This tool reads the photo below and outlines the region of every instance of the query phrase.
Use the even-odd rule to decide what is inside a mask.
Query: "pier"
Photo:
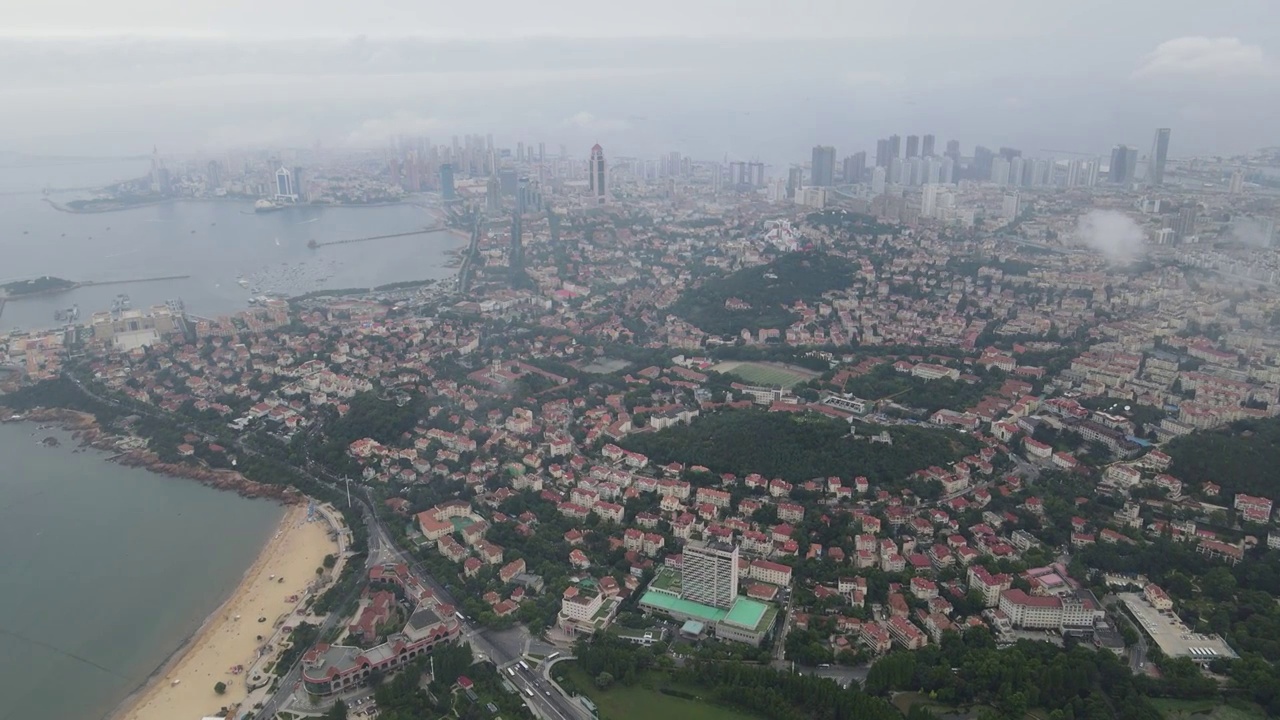
[[[341,240],[319,242],[312,240],[308,242],[308,247],[315,249],[330,246],[359,243],[419,235],[443,231],[448,229],[445,224],[438,225],[416,230],[397,233]]]
[[[173,276],[168,276],[100,281],[87,281],[78,283],[73,287],[78,288],[140,283],[190,279],[191,275],[177,275]]]

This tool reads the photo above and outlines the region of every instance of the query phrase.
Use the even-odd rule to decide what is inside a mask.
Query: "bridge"
[[[448,229],[446,225],[442,223],[433,226],[411,231],[341,240],[318,242],[314,239],[308,242],[308,247],[314,249],[330,246],[350,244],[427,234],[438,232]]]

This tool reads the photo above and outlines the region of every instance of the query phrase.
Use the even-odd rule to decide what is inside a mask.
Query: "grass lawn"
[[[752,720],[757,717],[737,710],[722,707],[705,702],[694,701],[662,694],[658,689],[668,684],[663,681],[660,675],[653,674],[631,687],[616,685],[607,691],[600,691],[580,669],[574,668],[569,673],[570,678],[597,706],[601,720]],[[692,688],[679,688],[691,692],[698,692]],[[647,684],[654,689],[648,689],[642,685]]]
[[[742,378],[748,383],[757,385],[790,387],[806,381],[821,374],[800,368],[794,368],[777,363],[728,361],[710,368],[717,372],[731,373]]]
[[[1180,700],[1164,698],[1154,698],[1150,701],[1161,713],[1166,720],[1262,720],[1266,715],[1261,708],[1251,704],[1246,707],[1236,707],[1212,700],[1197,701],[1193,700]]]

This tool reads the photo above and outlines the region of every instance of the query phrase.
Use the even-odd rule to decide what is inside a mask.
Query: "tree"
[[[324,720],[347,720],[348,715],[346,703],[339,698],[334,704],[327,713],[323,716]]]
[[[602,672],[595,677],[594,682],[597,687],[602,690],[607,690],[614,684],[615,680],[614,676],[607,672]]]
[[[216,694],[221,695],[225,694],[227,687],[225,682],[220,681],[214,684],[214,690]]]

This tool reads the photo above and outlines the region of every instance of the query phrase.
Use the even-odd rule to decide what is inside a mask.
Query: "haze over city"
[[[373,147],[398,134],[487,132],[585,147],[598,140],[629,156],[675,148],[694,157],[742,156],[781,164],[818,141],[857,151],[888,132],[919,130],[978,144],[1100,153],[1117,142],[1144,144],[1152,126],[1178,127],[1178,153],[1235,154],[1269,143],[1268,129],[1280,123],[1280,46],[1273,6],[1264,0],[1213,4],[1190,2],[1077,2],[1051,5],[1008,2],[811,2],[781,10],[773,2],[660,2],[629,6],[558,0],[536,6],[502,0],[476,7],[415,2],[117,2],[108,4],[64,1],[12,7],[0,40],[0,96],[8,109],[0,122],[6,150],[50,154],[145,154],[155,145],[172,152],[211,151],[260,146]]]

